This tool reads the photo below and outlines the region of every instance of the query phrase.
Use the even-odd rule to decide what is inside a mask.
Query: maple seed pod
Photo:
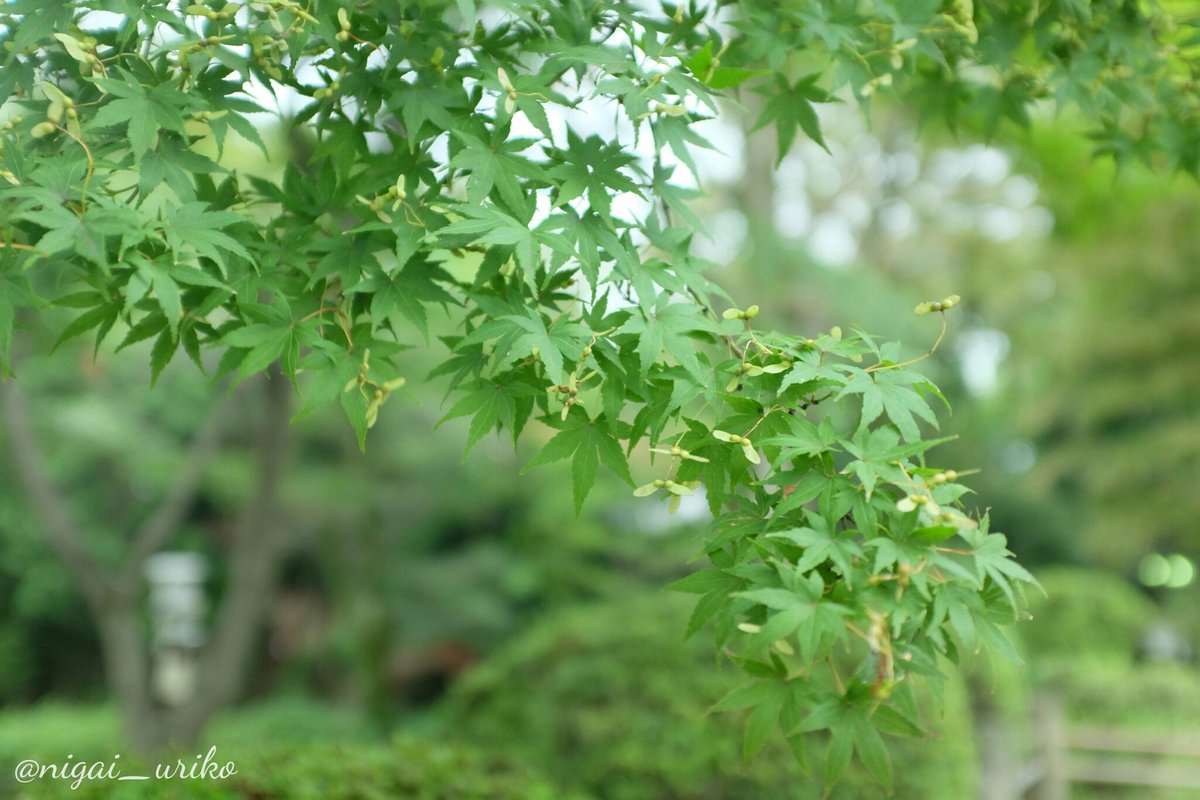
[[[832,338],[839,341],[843,338],[843,334],[842,329],[838,326],[833,326],[830,331],[830,334]]]
[[[341,30],[345,32],[350,30],[350,21],[346,10],[344,7],[337,10],[337,17],[339,24]]]
[[[924,315],[930,313],[932,310],[932,302],[926,301],[919,304],[915,307],[914,312],[917,315]]]
[[[509,99],[516,100],[517,92],[514,86],[511,82],[505,69],[502,67],[497,69],[497,77],[499,82],[506,93]]]
[[[743,312],[739,309],[731,308],[725,310],[722,315],[724,319],[728,320],[739,319],[743,319]]]
[[[941,305],[944,310],[948,310],[956,306],[959,302],[961,298],[957,295],[951,295],[941,300]]]
[[[350,37],[347,31],[343,30],[338,32],[335,36],[335,40],[339,42],[344,42],[348,41]]]
[[[744,314],[743,319],[747,320],[754,319],[758,314],[760,310],[759,305],[751,305],[745,310]]]
[[[737,628],[745,633],[756,634],[762,631],[762,627],[758,625],[750,623],[739,623]]]
[[[45,121],[34,126],[31,130],[31,135],[35,138],[44,138],[51,135],[57,130],[57,126],[53,122]]]

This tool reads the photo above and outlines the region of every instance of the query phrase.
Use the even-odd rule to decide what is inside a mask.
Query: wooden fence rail
[[[1054,698],[1039,698],[1033,717],[1038,752],[1029,783],[1029,797],[1033,800],[1068,800],[1072,785],[1117,785],[1155,789],[1193,790],[1200,798],[1200,735],[1173,735],[1098,726],[1066,726],[1060,704]]]

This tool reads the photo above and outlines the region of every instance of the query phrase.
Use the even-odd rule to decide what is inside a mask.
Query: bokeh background
[[[750,96],[703,126],[719,151],[700,158],[705,192],[693,205],[709,234],[694,245],[742,306],[759,304],[764,327],[801,332],[858,324],[923,352],[937,325],[911,312],[919,301],[960,293],[947,341],[923,367],[954,406],[936,462],[978,472],[968,504],[986,509],[1045,588],[1013,635],[1022,665],[981,654],[942,686],[947,709],[928,742],[895,740],[899,798],[1200,797],[1200,620],[1194,563],[1200,556],[1200,194],[1192,180],[1094,161],[1078,120],[1047,117],[994,138],[918,125],[905,109],[878,104],[867,119],[851,102],[821,108],[829,154],[806,142],[779,163],[770,131],[749,132],[757,110]],[[425,378],[445,357],[435,335],[403,356],[409,385],[382,413],[364,455],[335,407],[294,421],[278,511],[286,543],[242,694],[199,738],[239,767],[235,779],[146,786],[15,784],[10,768],[22,759],[135,759],[105,679],[96,624],[45,535],[46,521],[23,491],[11,457],[0,464],[0,797],[600,798],[617,800],[817,798],[821,785],[782,747],[767,749],[749,770],[740,764],[740,718],[704,711],[737,681],[702,634],[682,639],[691,600],[662,590],[697,556],[705,504],[684,504],[677,515],[611,481],[598,486],[580,519],[573,514],[565,462],[517,475],[541,442],[487,438],[463,461],[466,421],[439,423],[445,386]],[[96,553],[113,563],[187,460],[190,439],[225,393],[180,356],[150,388],[148,344],[93,352],[86,344],[18,365],[36,442],[61,497]],[[166,549],[204,569],[179,621],[144,581],[139,624],[148,644],[171,630],[197,645],[212,634],[230,569],[230,526],[255,486],[253,394],[234,393],[219,446]],[[297,148],[278,123],[263,117],[276,161],[232,147],[225,160],[240,171],[274,176]],[[25,352],[47,351],[63,322],[50,312],[19,333]],[[876,798],[883,791],[852,769],[833,797]],[[159,661],[165,694],[189,689]],[[11,456],[11,426],[0,426],[0,456]],[[1128,778],[1166,786],[1121,785]]]

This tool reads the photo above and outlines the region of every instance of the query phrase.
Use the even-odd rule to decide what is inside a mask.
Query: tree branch
[[[24,396],[13,380],[0,380],[0,402],[14,464],[20,481],[52,547],[56,550],[78,582],[86,599],[98,614],[108,603],[115,588],[111,577],[97,558],[87,548],[78,526],[69,516],[66,498],[50,479],[27,410]]]
[[[206,468],[217,451],[221,431],[230,405],[228,397],[220,401],[194,436],[184,461],[171,488],[136,533],[131,550],[125,560],[125,567],[119,579],[121,588],[134,588],[140,584],[142,568],[146,559],[164,546],[182,522],[198,491]]]
[[[285,542],[279,495],[288,451],[290,386],[277,365],[273,365],[263,380],[262,417],[257,428],[257,477],[254,493],[234,526],[235,536],[229,557],[230,573],[228,588],[214,627],[214,638],[206,649],[202,669],[203,686],[195,702],[212,710],[236,699],[247,673],[254,643],[267,605],[273,595],[280,556]],[[200,717],[206,716],[203,707],[190,712]]]

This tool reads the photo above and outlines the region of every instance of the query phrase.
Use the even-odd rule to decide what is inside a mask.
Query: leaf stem
[[[826,659],[826,661],[832,674],[839,695],[845,695],[845,687],[842,679],[831,657]]]
[[[886,364],[880,363],[867,368],[865,371],[869,373],[889,369],[902,368],[925,360],[934,354],[943,340],[947,331],[947,320],[945,311],[940,312],[941,320],[941,329],[936,339],[933,344],[927,352],[919,356],[902,362],[891,364]]]
[[[56,128],[64,133],[77,143],[84,150],[87,160],[88,165],[82,187],[80,204],[81,208],[81,212],[85,212],[87,207],[87,195],[90,182],[95,170],[95,162],[91,150],[82,139],[65,127],[55,124]]]

